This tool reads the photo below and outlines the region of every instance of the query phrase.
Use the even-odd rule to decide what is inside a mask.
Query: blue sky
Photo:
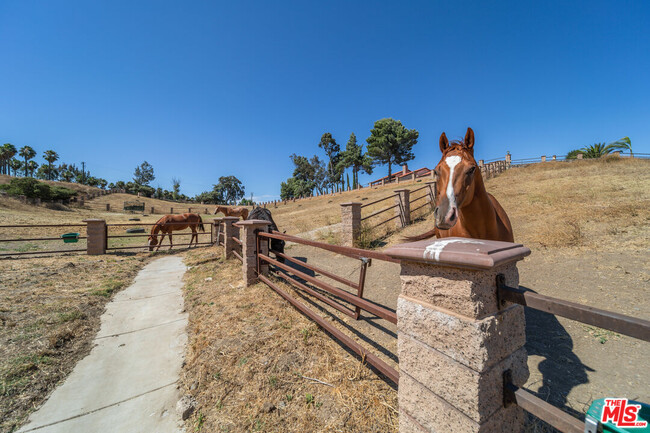
[[[55,1],[3,0],[0,6],[0,143],[32,146],[40,153],[53,148],[65,163],[85,161],[93,174],[112,181],[132,178],[133,169],[145,159],[155,167],[155,185],[170,189],[172,176],[182,179],[181,190],[190,196],[208,189],[223,175],[235,175],[246,185],[246,194],[268,199],[278,195],[280,182],[292,174],[291,153],[323,156],[317,145],[323,132],[330,131],[343,147],[352,131],[364,143],[375,120],[390,116],[421,132],[410,167],[433,166],[439,161],[438,137],[443,130],[451,139],[463,136],[468,125],[476,132],[476,158],[492,159],[511,151],[513,159],[565,153],[571,149],[630,135],[635,152],[650,152],[650,3],[641,1],[365,2],[335,1],[324,2],[108,1]],[[386,166],[377,168],[374,176],[361,176],[363,182],[386,175]]]

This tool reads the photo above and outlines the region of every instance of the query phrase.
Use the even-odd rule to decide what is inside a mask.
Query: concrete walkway
[[[151,263],[141,270],[132,285],[116,295],[101,318],[101,328],[95,340],[95,345],[89,355],[78,363],[66,381],[55,390],[45,404],[30,416],[29,423],[18,432],[58,433],[71,432],[111,432],[132,433],[153,432],[162,433],[183,431],[180,418],[174,407],[180,397],[177,384],[187,341],[187,314],[183,313],[182,280],[186,267],[180,257],[164,257]]]

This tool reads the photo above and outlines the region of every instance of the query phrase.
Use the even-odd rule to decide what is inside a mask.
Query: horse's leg
[[[163,239],[164,241],[165,234],[163,233],[156,249],[157,252],[162,244]]]
[[[194,240],[195,242],[195,247],[198,246],[198,235],[195,226],[191,226],[192,234],[189,244],[188,249],[191,248],[192,241]]]
[[[171,231],[168,235],[170,243],[170,250],[172,250],[173,246],[172,238],[172,234]]]

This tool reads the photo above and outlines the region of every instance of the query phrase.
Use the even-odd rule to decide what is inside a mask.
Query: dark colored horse
[[[421,235],[406,238],[409,242],[433,237],[434,235],[438,238],[459,237],[513,242],[513,233],[510,221],[505,211],[494,197],[486,191],[480,171],[474,158],[474,134],[472,129],[468,128],[464,141],[455,141],[449,142],[443,131],[439,143],[442,157],[435,170],[437,177],[437,194],[434,213],[435,221],[435,228]]]
[[[255,219],[269,221],[270,223],[270,231],[278,231],[278,228],[272,217],[270,210],[258,206],[252,210],[249,214],[247,219],[251,220]],[[270,244],[270,249],[284,254],[285,241],[277,239],[271,239]],[[279,262],[284,263],[284,258],[277,256],[275,257]]]
[[[171,250],[173,246],[172,239],[172,232],[175,231],[183,230],[189,227],[192,231],[192,235],[189,243],[189,247],[194,239],[195,241],[195,247],[198,242],[198,237],[197,228],[204,232],[205,232],[201,216],[197,214],[189,213],[183,213],[185,214],[173,215],[166,215],[159,219],[152,228],[148,241],[149,251],[152,251],[157,244],[156,252],[160,247],[166,234],[169,237],[170,247]],[[158,232],[163,232],[160,241],[158,241]]]

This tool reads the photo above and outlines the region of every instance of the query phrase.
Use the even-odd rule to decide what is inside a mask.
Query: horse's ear
[[[441,152],[444,153],[449,146],[449,142],[446,136],[445,132],[443,132],[440,137],[439,143]]]
[[[469,149],[469,150],[473,152],[474,140],[474,134],[473,130],[469,127],[468,127],[464,142],[465,147]]]

